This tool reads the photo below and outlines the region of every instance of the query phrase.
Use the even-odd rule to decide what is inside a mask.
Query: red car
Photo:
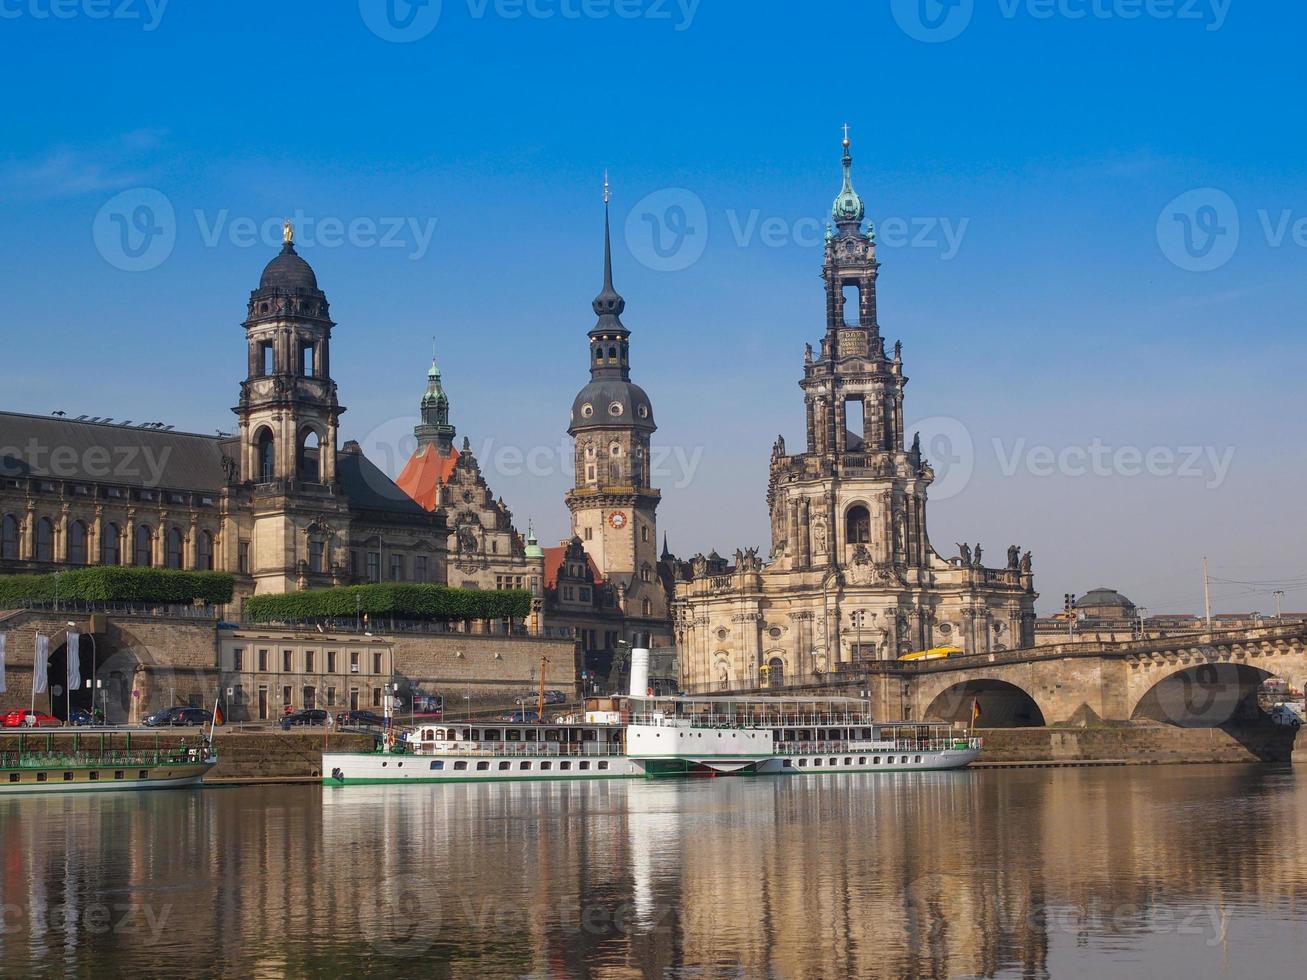
[[[7,728],[42,727],[61,727],[62,723],[59,719],[49,714],[21,709],[0,715],[0,727]]]

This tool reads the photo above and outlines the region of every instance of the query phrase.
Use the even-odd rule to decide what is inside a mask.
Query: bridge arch
[[[1000,728],[1045,727],[1046,715],[1034,697],[1021,687],[1006,681],[989,678],[978,678],[955,683],[945,688],[931,700],[923,715],[923,720],[932,721],[973,723],[973,705],[979,704],[980,716],[975,721],[976,728]]]
[[[1156,680],[1132,705],[1130,720],[1152,720],[1179,727],[1212,728],[1235,723],[1257,721],[1261,713],[1257,699],[1258,690],[1265,681],[1278,675],[1267,670],[1242,663],[1208,662],[1182,667]]]

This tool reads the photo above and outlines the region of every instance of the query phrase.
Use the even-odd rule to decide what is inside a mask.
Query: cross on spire
[[[846,122],[843,126],[843,133],[844,141],[846,145],[849,143],[849,136],[850,126]]]
[[[611,194],[609,180],[608,170],[605,168],[604,179],[604,201],[605,205],[609,205],[611,198]]]

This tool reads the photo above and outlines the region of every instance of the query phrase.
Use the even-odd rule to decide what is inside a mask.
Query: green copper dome
[[[865,216],[865,204],[853,187],[851,176],[852,157],[850,151],[851,143],[846,133],[843,141],[844,153],[842,160],[843,168],[843,188],[835,200],[832,211],[834,220],[838,225],[853,224],[861,224]]]

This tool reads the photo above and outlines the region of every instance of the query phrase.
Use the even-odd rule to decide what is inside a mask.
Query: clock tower
[[[648,394],[630,380],[630,332],[620,319],[626,303],[613,286],[608,187],[605,183],[604,286],[592,305],[598,320],[588,335],[588,358],[591,380],[574,399],[568,433],[575,439],[575,484],[566,496],[574,532],[602,574],[614,586],[628,618],[667,618],[667,597],[658,576],[656,509],[661,495],[649,482],[650,441],[656,427]]]

